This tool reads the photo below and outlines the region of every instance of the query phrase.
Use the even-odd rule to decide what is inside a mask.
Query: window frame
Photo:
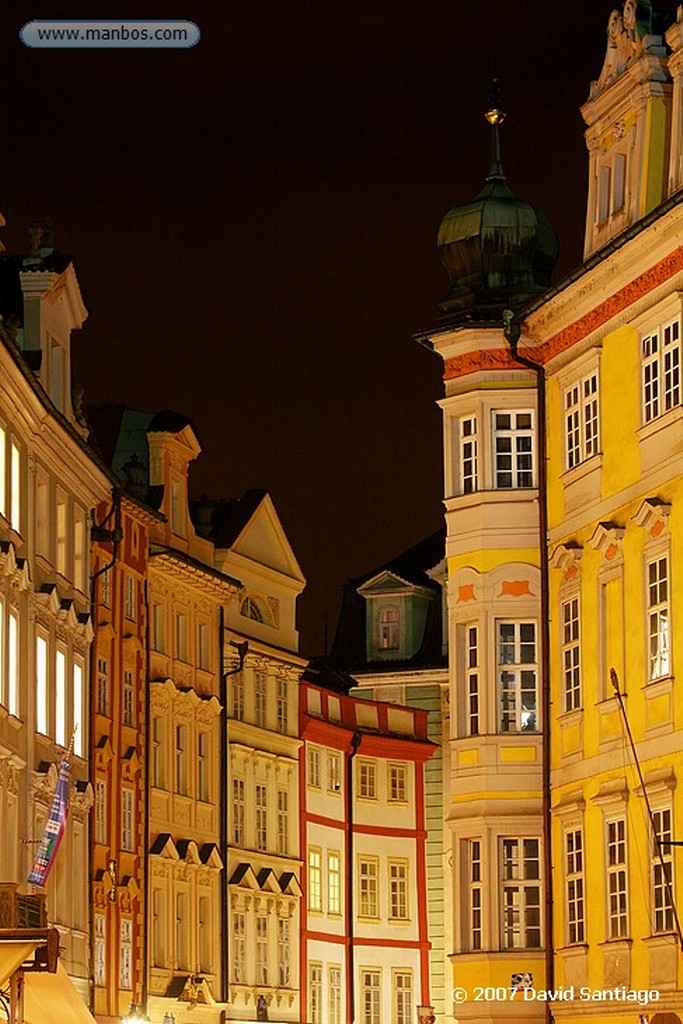
[[[639,341],[640,367],[640,392],[641,426],[647,426],[681,406],[683,398],[681,375],[682,316],[679,306],[676,312],[662,310],[655,323],[640,332]]]
[[[568,945],[576,945],[585,943],[586,905],[584,847],[584,829],[580,826],[573,826],[566,829],[564,833],[565,897],[566,940]]]
[[[493,490],[506,492],[521,490],[533,490],[536,486],[536,411],[532,408],[491,408],[492,435],[491,439],[492,459],[492,478]],[[530,425],[526,427],[516,425],[519,416],[530,416]],[[510,438],[510,451],[499,450],[499,441],[503,441]],[[510,417],[510,427],[498,426],[498,417]],[[530,441],[528,450],[520,449],[519,444],[526,438]],[[507,484],[501,482],[502,475],[509,475],[511,483]],[[510,466],[506,469],[501,463],[508,456],[510,460]],[[528,482],[520,483],[520,478],[528,473]],[[523,465],[528,457],[529,466]]]
[[[582,708],[583,696],[582,664],[581,657],[581,603],[579,591],[560,595],[560,621],[561,641],[560,646],[562,693],[562,705],[565,714]]]
[[[506,618],[495,619],[496,687],[498,704],[497,731],[499,735],[518,735],[523,733],[536,734],[541,730],[539,698],[539,633],[537,620],[527,617],[518,619]],[[508,647],[510,642],[504,642],[501,633],[501,627],[514,626],[513,651],[514,661],[503,660],[502,650],[505,643]],[[533,708],[524,707],[524,694],[531,693],[531,687],[524,685],[524,674],[533,674]],[[534,650],[534,661],[522,661],[522,648],[532,643]],[[522,628],[533,626],[533,641],[524,640],[522,636]],[[504,728],[506,717],[514,716],[514,728]],[[508,697],[512,692],[513,702],[512,710],[504,705]],[[528,714],[531,725],[525,725],[522,718],[523,714]],[[503,685],[510,682],[515,685],[511,688]],[[512,676],[511,680],[503,679],[503,676]]]
[[[605,823],[606,886],[607,908],[606,918],[607,926],[607,940],[627,939],[629,932],[629,917],[627,820],[625,814],[607,818]]]
[[[563,429],[565,460],[565,469],[570,471],[583,464],[600,453],[600,386],[599,369],[596,367],[565,385],[563,392]]]
[[[357,854],[357,882],[358,904],[358,918],[370,921],[380,920],[379,861],[378,857],[366,854]]]
[[[541,856],[541,839],[536,836],[499,836],[500,917],[500,936],[501,950],[534,949],[542,949],[543,919],[542,892],[543,884]],[[514,843],[521,856],[506,859],[505,845]],[[538,865],[536,875],[526,875],[527,860]],[[506,874],[506,864],[522,867],[521,874]],[[537,911],[537,923],[528,923],[525,919],[527,911]],[[533,844],[537,847],[535,856],[526,856],[526,844]],[[507,894],[518,893],[520,897],[515,908],[515,901],[508,902]],[[535,889],[538,901],[527,904],[527,893],[532,894]],[[537,942],[532,943],[528,942],[531,932],[537,933]],[[512,911],[511,924],[508,924],[508,910]],[[514,941],[516,936],[520,938],[519,942]]]

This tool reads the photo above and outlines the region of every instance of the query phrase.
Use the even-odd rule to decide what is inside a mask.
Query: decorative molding
[[[514,597],[527,596],[534,596],[530,588],[530,584],[528,580],[502,580],[499,597],[508,596]]]
[[[602,553],[604,560],[612,562],[621,558],[621,543],[625,532],[624,528],[620,527],[616,524],[610,521],[598,523],[595,529],[589,540],[590,545],[596,550]]]
[[[471,373],[488,370],[512,369],[521,370],[521,366],[513,357],[509,350],[501,348],[482,350],[466,353],[460,356],[449,358],[444,361],[443,380],[449,380],[465,376]]]
[[[569,543],[557,545],[553,551],[550,560],[552,567],[562,572],[566,582],[570,582],[577,579],[580,569],[580,563],[583,552],[583,548],[576,544]]]
[[[638,526],[647,530],[652,538],[657,538],[668,531],[668,519],[671,512],[671,505],[656,497],[644,499],[632,520]]]

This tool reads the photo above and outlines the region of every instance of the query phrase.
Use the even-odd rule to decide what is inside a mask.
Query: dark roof
[[[149,850],[150,854],[159,854],[165,847],[169,841],[173,842],[173,836],[169,833],[161,833],[156,838]]]
[[[242,497],[216,500],[203,499],[191,503],[190,509],[193,522],[199,534],[212,540],[217,548],[227,549],[233,545],[267,494],[265,489],[249,489]]]
[[[354,579],[349,580],[346,586],[351,586],[355,589],[384,571],[390,571],[408,582],[423,586],[427,586],[438,589],[438,585],[428,576],[427,571],[433,569],[444,558],[446,532],[444,527],[428,537],[420,541],[399,555]]]

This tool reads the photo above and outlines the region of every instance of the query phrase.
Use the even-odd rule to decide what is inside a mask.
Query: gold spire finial
[[[498,79],[494,78],[492,84],[488,107],[485,112],[486,121],[493,126],[502,124],[506,116],[506,112],[501,108],[500,91],[500,87]]]

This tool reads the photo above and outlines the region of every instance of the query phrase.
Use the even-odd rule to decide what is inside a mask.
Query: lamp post
[[[141,1006],[131,1003],[128,1013],[121,1019],[121,1024],[150,1024],[150,1019]]]

